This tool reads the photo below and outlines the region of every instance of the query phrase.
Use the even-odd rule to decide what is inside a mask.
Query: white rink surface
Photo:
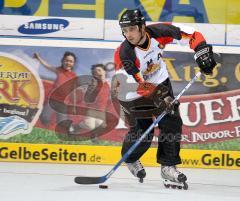
[[[96,201],[172,201],[232,201],[240,201],[240,170],[218,170],[196,169],[181,169],[188,177],[189,190],[165,189],[160,178],[160,168],[146,168],[147,176],[143,184],[138,183],[136,179],[130,174],[125,166],[119,168],[106,183],[110,187],[107,189],[99,189],[97,185],[78,185],[73,182],[74,177],[78,175],[93,176],[101,176],[107,173],[113,166],[74,165],[54,164],[26,163],[10,163],[0,162],[0,200],[3,201]]]

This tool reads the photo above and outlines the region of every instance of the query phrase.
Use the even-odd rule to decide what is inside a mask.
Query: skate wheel
[[[182,189],[184,187],[180,186],[177,186],[178,189]]]
[[[170,188],[170,185],[169,184],[165,184],[164,185],[166,188]]]
[[[186,183],[184,183],[183,189],[186,190],[188,189],[188,184]]]
[[[172,190],[173,189],[176,189],[178,187],[175,185],[171,185]]]
[[[139,182],[142,183],[143,183],[143,178],[139,178]]]

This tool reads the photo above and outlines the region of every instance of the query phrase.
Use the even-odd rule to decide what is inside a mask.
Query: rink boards
[[[76,145],[60,145],[38,144],[7,143],[1,143],[0,152],[0,162],[23,162],[60,163],[71,164],[114,165],[120,160],[121,156],[121,147],[117,146],[98,146]],[[179,167],[198,168],[207,168],[230,169],[240,169],[240,155],[239,151],[201,150],[186,149],[182,149],[181,152],[182,163]],[[145,166],[159,166],[156,162],[156,156],[157,148],[150,148],[145,154],[142,158],[142,161]]]

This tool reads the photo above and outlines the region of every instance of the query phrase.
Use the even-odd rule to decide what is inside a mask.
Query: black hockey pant
[[[180,144],[182,129],[182,120],[179,114],[178,108],[176,108],[174,114],[168,114],[159,122],[158,126],[161,133],[158,138],[157,162],[163,165],[171,166],[172,165],[176,165],[181,163],[181,159],[179,155],[180,149]],[[122,148],[122,155],[124,155],[128,150],[141,136],[149,127],[153,122],[152,118],[146,118],[142,119],[135,119],[136,124],[130,127],[129,131],[124,140]],[[130,163],[134,162],[139,159],[140,159],[142,155],[146,152],[151,145],[152,140],[154,131],[152,130],[149,135],[145,138],[133,152],[125,162]]]

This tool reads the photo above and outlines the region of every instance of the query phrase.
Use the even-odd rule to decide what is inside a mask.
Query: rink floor
[[[223,201],[240,200],[240,170],[218,170],[196,169],[181,169],[188,177],[189,190],[183,190],[165,189],[160,178],[160,168],[146,168],[147,176],[143,184],[138,183],[136,179],[130,174],[125,166],[119,168],[106,183],[110,187],[107,189],[99,189],[97,185],[78,185],[73,182],[74,177],[78,175],[93,176],[101,176],[107,173],[113,166],[74,165],[29,163],[10,163],[0,162],[0,200],[4,201],[86,201],[156,201],[182,201]]]

